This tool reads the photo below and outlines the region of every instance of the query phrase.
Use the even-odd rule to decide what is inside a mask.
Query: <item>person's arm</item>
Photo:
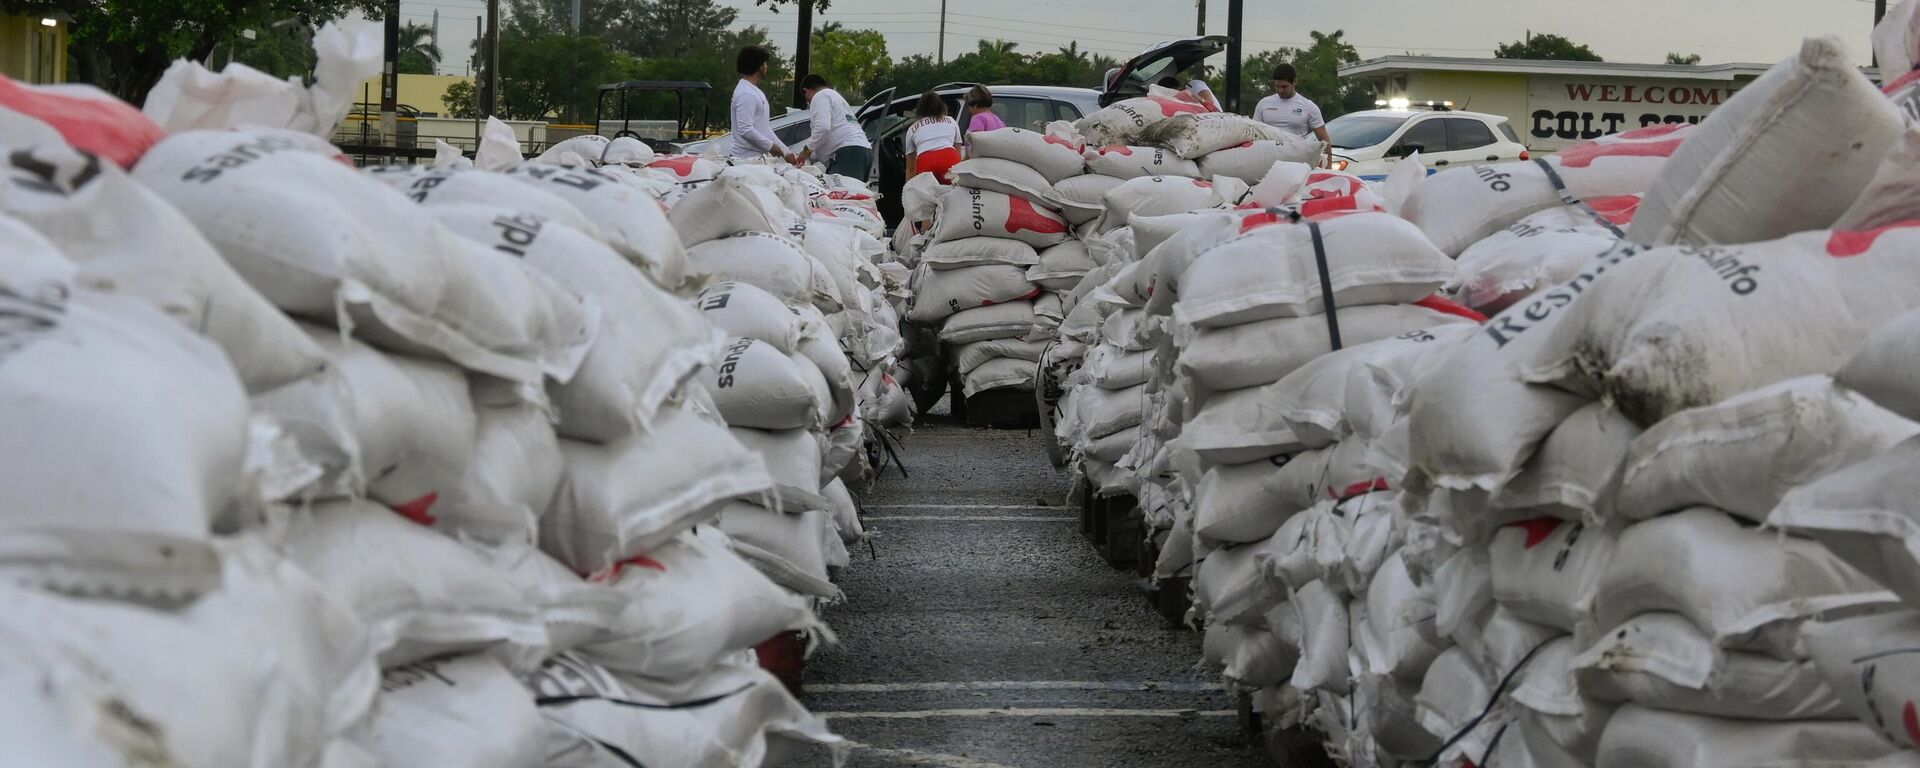
[[[811,129],[809,147],[800,153],[796,164],[804,165],[812,156],[814,148],[821,146],[831,127],[833,119],[833,104],[825,91],[817,92],[809,104],[809,109]]]
[[[1321,141],[1325,157],[1326,167],[1331,167],[1332,159],[1332,146],[1329,132],[1326,128],[1324,118],[1316,104],[1312,115],[1314,135]]]

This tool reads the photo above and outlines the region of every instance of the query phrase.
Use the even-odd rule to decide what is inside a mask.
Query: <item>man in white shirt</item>
[[[802,79],[802,90],[808,101],[811,125],[811,139],[808,148],[799,154],[796,164],[803,165],[815,156],[825,158],[827,172],[847,176],[863,181],[867,178],[871,163],[871,145],[846,99],[833,89],[824,77],[816,73]]]
[[[1255,108],[1254,119],[1300,137],[1315,136],[1326,146],[1330,147],[1330,139],[1321,110],[1313,101],[1298,93],[1296,86],[1298,75],[1295,67],[1287,62],[1276,66],[1272,74],[1273,94],[1262,99]]]
[[[731,155],[740,159],[764,155],[787,158],[791,156],[770,128],[770,104],[759,86],[767,73],[771,54],[765,49],[755,46],[749,46],[741,50],[736,60],[736,71],[742,76],[733,92],[731,102]]]

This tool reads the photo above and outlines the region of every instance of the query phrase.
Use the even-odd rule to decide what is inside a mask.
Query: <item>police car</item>
[[[1485,164],[1529,159],[1529,154],[1504,116],[1452,110],[1451,102],[1435,101],[1414,103],[1401,98],[1379,103],[1380,109],[1348,113],[1326,124],[1333,147],[1333,167],[1372,180],[1384,179],[1396,160],[1417,152],[1430,173],[1455,165]]]

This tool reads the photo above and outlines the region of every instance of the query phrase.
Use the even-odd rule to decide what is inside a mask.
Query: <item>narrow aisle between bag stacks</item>
[[[905,457],[909,479],[890,466],[864,501],[873,554],[862,547],[842,583],[849,600],[824,612],[842,642],[811,660],[804,702],[853,744],[850,767],[941,766],[948,768],[1107,768],[1111,766],[1258,766],[1270,764],[1242,735],[1232,696],[1193,662],[1199,658],[1200,635],[1172,627],[1153,610],[1131,573],[1114,570],[1098,558],[1079,531],[1075,508],[1063,506],[1067,480],[1047,466],[1035,432],[974,430],[957,425],[942,412],[911,436]],[[823,756],[801,768],[828,765]]]

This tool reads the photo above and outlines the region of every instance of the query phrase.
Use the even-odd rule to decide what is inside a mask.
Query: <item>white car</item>
[[[1395,161],[1416,151],[1431,173],[1452,166],[1527,160],[1529,155],[1504,116],[1437,108],[1367,110],[1346,114],[1326,124],[1333,147],[1332,167],[1371,180],[1384,179]]]

